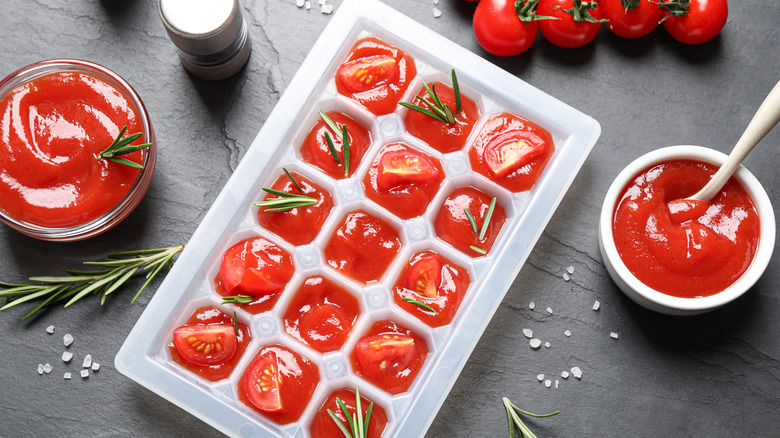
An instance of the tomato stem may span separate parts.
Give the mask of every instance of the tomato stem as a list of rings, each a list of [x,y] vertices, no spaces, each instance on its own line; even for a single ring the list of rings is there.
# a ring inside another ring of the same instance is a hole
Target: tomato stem
[[[596,19],[589,11],[597,9],[598,5],[597,1],[590,1],[572,0],[573,7],[569,9],[565,9],[560,6],[554,6],[553,11],[559,9],[566,13],[570,14],[573,18],[574,22],[579,23],[583,22],[598,23],[609,23],[609,19]]]
[[[659,22],[659,24],[664,22],[668,18],[671,16],[681,17],[686,15],[690,7],[690,0],[660,0],[656,2],[651,0],[651,3],[658,5],[661,10],[667,13]]]
[[[560,20],[560,18],[548,16],[542,16],[536,15],[536,10],[539,0],[516,0],[515,5],[515,12],[522,23],[529,23],[533,21],[546,20]]]
[[[641,0],[620,0],[625,9],[626,14],[630,10],[632,10],[638,8],[640,1]]]

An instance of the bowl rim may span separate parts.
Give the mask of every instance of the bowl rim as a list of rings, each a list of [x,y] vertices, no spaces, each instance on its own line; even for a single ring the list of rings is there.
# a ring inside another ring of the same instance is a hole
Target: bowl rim
[[[688,298],[677,297],[654,290],[637,279],[628,269],[617,252],[612,231],[612,220],[616,203],[625,186],[641,172],[656,164],[674,159],[679,160],[696,160],[719,166],[725,161],[728,155],[716,150],[694,145],[677,145],[654,150],[636,159],[623,169],[613,181],[605,197],[602,207],[599,222],[600,245],[607,262],[612,264],[610,275],[618,275],[626,286],[643,298],[663,308],[683,312],[702,312],[715,309],[728,303],[741,296],[756,283],[767,267],[773,252],[776,234],[774,214],[770,199],[762,185],[748,169],[740,165],[733,176],[744,188],[753,201],[760,219],[760,235],[758,248],[748,269],[740,278],[722,291],[706,297]],[[643,303],[636,301],[646,307]]]
[[[19,86],[41,76],[54,73],[71,71],[91,73],[121,91],[137,109],[143,126],[144,141],[152,144],[144,155],[143,168],[124,197],[115,204],[110,210],[88,222],[68,227],[47,227],[34,224],[12,217],[0,209],[0,220],[19,232],[28,236],[47,241],[60,241],[65,242],[83,240],[105,232],[122,221],[134,210],[146,193],[150,185],[156,163],[157,146],[150,116],[140,97],[130,84],[118,74],[104,66],[90,61],[72,58],[53,58],[32,63],[17,70],[0,80],[0,97]]]

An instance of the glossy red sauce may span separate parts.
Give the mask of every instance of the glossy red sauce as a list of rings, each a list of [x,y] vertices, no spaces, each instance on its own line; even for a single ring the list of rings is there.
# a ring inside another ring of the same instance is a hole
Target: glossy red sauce
[[[339,137],[326,124],[320,117],[305,138],[300,150],[302,160],[316,167],[332,177],[338,179],[346,178],[344,170],[342,149],[343,145]],[[346,124],[350,142],[349,153],[349,168],[347,173],[351,176],[356,171],[363,156],[371,143],[371,134],[361,123],[343,113],[336,111],[331,111],[326,113],[340,129]],[[339,156],[339,164],[334,160],[327,143],[325,135],[326,131],[329,135]]]
[[[360,312],[360,307],[356,298],[347,290],[330,280],[322,276],[313,276],[306,279],[290,301],[283,319],[286,332],[303,343],[322,353],[338,350],[346,341]]]
[[[444,153],[451,152],[462,149],[475,124],[481,115],[476,103],[461,92],[461,111],[455,114],[456,107],[453,89],[444,83],[436,82],[428,86],[434,85],[436,94],[442,102],[450,107],[457,122],[452,124],[442,122],[413,110],[407,110],[404,120],[407,131],[414,136],[424,141],[432,147]],[[419,90],[417,94],[431,101],[431,99],[424,87]],[[416,96],[411,102],[426,109],[428,107]]]
[[[615,208],[613,223],[614,240],[620,257],[627,267],[642,283],[665,294],[686,298],[708,296],[720,292],[740,278],[749,267],[757,250],[760,234],[760,220],[750,197],[733,177],[710,203],[707,209],[694,210],[688,217],[681,216],[674,220],[669,208],[669,202],[694,194],[706,184],[717,169],[714,165],[694,161],[680,160],[661,163],[643,171],[625,188]]]
[[[264,347],[259,351],[242,375],[237,385],[238,398],[245,404],[263,416],[276,423],[282,425],[297,421],[307,406],[320,380],[319,370],[315,364],[307,358],[290,349],[279,344],[272,344]],[[279,383],[278,390],[280,401],[280,409],[273,411],[264,410],[253,404],[247,391],[259,391],[263,390],[256,383],[258,377],[257,373],[263,373],[267,368],[254,366],[269,352],[274,352],[276,359],[274,370]]]
[[[344,61],[340,66],[335,78],[336,88],[339,93],[356,101],[376,115],[382,115],[392,113],[411,82],[417,74],[415,63],[413,58],[401,50],[374,37],[369,37],[357,41]]]
[[[227,250],[223,255],[219,274],[215,280],[215,288],[217,293],[222,296],[249,295],[253,297],[253,302],[246,304],[235,304],[251,313],[256,314],[271,310],[294,273],[294,269],[292,257],[288,252],[274,243],[262,237],[254,237],[238,242]]]
[[[534,186],[553,154],[555,149],[551,134],[543,128],[528,120],[510,113],[499,113],[491,116],[477,135],[472,146],[469,150],[469,156],[472,168],[477,172],[484,175],[498,184],[514,192],[519,192],[529,190]],[[513,153],[511,145],[520,145],[534,150],[530,155],[526,155],[521,152]]]
[[[358,341],[355,348],[350,356],[354,373],[392,394],[398,394],[408,390],[422,367],[427,357],[428,349],[426,341],[420,336],[406,327],[389,320],[382,320],[374,323],[370,328]],[[363,355],[358,351],[363,350]]]
[[[398,230],[385,220],[376,217],[362,210],[358,210],[347,214],[341,222],[323,250],[327,264],[347,276],[364,283],[370,283],[380,279],[400,249],[401,241]]]
[[[202,366],[194,364],[188,361],[179,353],[171,342],[168,347],[172,360],[181,366],[193,373],[210,381],[216,381],[224,379],[228,377],[242,357],[244,352],[251,341],[251,333],[246,325],[239,318],[238,323],[237,348],[234,356],[226,362],[220,364],[208,366]],[[199,325],[234,324],[233,315],[228,315],[213,306],[205,306],[195,310],[184,325],[187,326]]]
[[[110,210],[127,194],[139,174],[139,170],[103,159],[97,159],[96,155],[111,144],[124,125],[128,126],[126,135],[142,131],[143,127],[139,111],[123,93],[97,77],[85,73],[59,72],[38,77],[12,90],[0,100],[0,209],[13,218],[44,227],[70,227],[86,223],[98,218]],[[144,160],[143,150],[122,157],[140,163]],[[143,136],[133,144],[144,143]]]
[[[363,180],[363,185],[366,196],[402,219],[408,219],[422,215],[437,192],[445,176],[442,166],[437,159],[414,149],[401,142],[388,144],[380,151]],[[407,160],[403,169],[396,169],[396,175],[390,187],[387,183],[378,185],[383,174],[387,175],[390,171],[383,163],[389,158]],[[424,160],[424,166],[415,165],[414,161]]]
[[[465,269],[432,250],[423,250],[414,254],[400,274],[393,288],[394,300],[396,304],[431,327],[439,327],[450,323],[458,310],[470,283],[470,276]],[[414,304],[404,301],[403,298],[409,298],[427,305],[435,309],[438,314]]]
[[[505,209],[497,202],[484,239],[480,241],[479,236],[485,217],[492,199],[491,196],[473,187],[461,187],[455,189],[447,196],[438,212],[434,222],[435,231],[437,236],[457,249],[473,257],[478,257],[484,255],[470,248],[473,246],[477,247],[489,253],[506,220]],[[474,232],[464,209],[468,209],[473,216],[477,226],[477,233]]]
[[[344,425],[348,425],[346,417],[336,399],[340,399],[347,408],[350,414],[357,414],[356,403],[356,394],[353,389],[343,388],[335,391],[327,398],[318,411],[315,416],[310,427],[311,438],[340,438],[344,436],[328,412],[329,409],[341,420]],[[378,404],[374,402],[369,420],[366,436],[373,438],[381,437],[387,424],[387,416],[385,410]],[[373,401],[367,398],[361,393],[361,409],[364,419],[369,407]]]
[[[302,245],[310,243],[315,239],[333,206],[332,198],[328,191],[306,178],[295,172],[290,173],[303,190],[299,190],[286,174],[280,175],[270,188],[292,194],[301,194],[318,199],[318,203],[310,206],[300,207],[278,212],[265,212],[266,208],[260,207],[257,214],[260,225],[278,235],[293,245]],[[279,196],[269,194],[263,199],[274,198]]]

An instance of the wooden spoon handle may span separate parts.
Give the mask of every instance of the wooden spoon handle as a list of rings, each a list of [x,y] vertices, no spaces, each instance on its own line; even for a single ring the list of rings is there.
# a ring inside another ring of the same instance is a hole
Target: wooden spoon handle
[[[778,82],[763,102],[727,159],[708,183],[698,192],[689,199],[698,200],[708,202],[719,192],[749,153],[780,120],[780,82]]]

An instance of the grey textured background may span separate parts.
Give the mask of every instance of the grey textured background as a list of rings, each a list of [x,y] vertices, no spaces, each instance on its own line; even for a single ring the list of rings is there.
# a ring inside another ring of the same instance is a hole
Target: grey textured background
[[[696,48],[677,44],[661,29],[638,41],[624,41],[603,30],[593,45],[577,50],[561,50],[540,39],[528,54],[506,59],[491,57],[478,47],[470,27],[474,4],[456,0],[441,0],[442,17],[432,17],[433,0],[387,0],[388,4],[554,96],[596,118],[602,124],[602,136],[487,329],[428,432],[429,436],[506,436],[506,417],[499,398],[506,396],[525,409],[537,412],[562,411],[558,417],[527,421],[539,436],[680,437],[777,436],[780,429],[780,284],[777,253],[763,277],[747,295],[723,309],[702,316],[683,318],[666,317],[644,310],[626,299],[609,279],[598,251],[596,221],[604,194],[619,170],[639,155],[656,148],[676,144],[700,144],[728,152],[780,74],[780,5],[760,0],[732,1],[728,23],[718,39]],[[105,65],[123,76],[139,92],[153,118],[159,146],[157,170],[147,197],[127,220],[104,235],[81,243],[57,244],[35,241],[0,225],[0,280],[21,281],[32,275],[53,275],[114,250],[171,246],[186,242],[216,197],[330,17],[296,8],[294,0],[242,0],[254,46],[247,69],[227,81],[211,83],[192,78],[182,69],[151,0],[0,0],[0,78],[29,63],[55,57],[83,58]],[[130,291],[115,296],[104,306],[85,301],[67,310],[56,309],[23,323],[21,308],[0,313],[0,436],[219,436],[218,432],[117,372],[112,360],[158,284],[157,280],[135,305],[129,304]],[[780,130],[776,130],[745,162],[766,188],[775,204],[779,204]],[[86,352],[104,367],[86,380],[63,381],[62,373],[76,370]],[[555,377],[575,365],[583,370],[582,380],[560,379],[560,388],[546,388],[535,379],[539,372]],[[62,334],[72,332],[77,359],[67,367],[60,361]],[[553,346],[533,352],[521,332],[527,327]],[[47,361],[56,368],[50,375],[38,376],[36,366]],[[569,264],[577,269],[569,283],[560,278]],[[58,329],[53,337],[44,332],[50,323]],[[590,310],[595,299],[602,303],[600,312]],[[528,302],[535,301],[536,311],[528,310]]]

